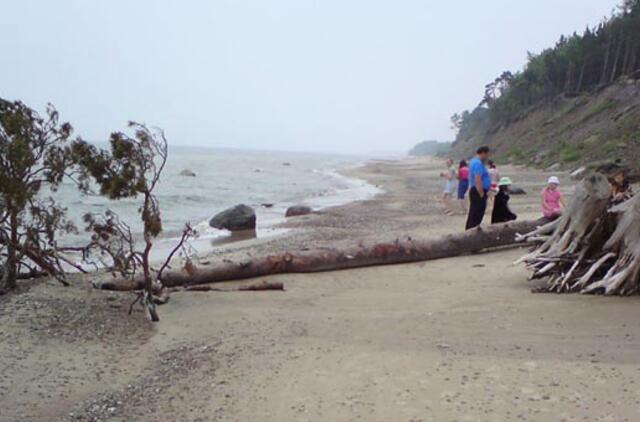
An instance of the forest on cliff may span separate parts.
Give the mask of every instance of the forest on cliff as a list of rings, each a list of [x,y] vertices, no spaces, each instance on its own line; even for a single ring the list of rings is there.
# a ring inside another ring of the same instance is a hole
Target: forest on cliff
[[[455,114],[452,118],[452,124],[458,131],[454,148],[455,152],[468,154],[480,143],[492,145],[500,158],[544,165],[555,162],[569,163],[591,158],[599,150],[604,150],[609,154],[624,156],[621,152],[627,147],[633,150],[638,142],[638,80],[640,76],[640,0],[624,0],[611,16],[594,27],[588,27],[582,32],[560,37],[555,45],[537,54],[529,53],[527,62],[522,71],[515,72],[505,71],[485,86],[484,95],[479,103],[473,110]]]

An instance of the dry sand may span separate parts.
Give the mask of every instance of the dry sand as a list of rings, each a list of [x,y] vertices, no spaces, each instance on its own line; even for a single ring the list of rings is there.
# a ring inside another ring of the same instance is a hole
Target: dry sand
[[[130,294],[95,291],[85,287],[87,280],[77,279],[72,288],[63,288],[45,280],[19,294],[0,298],[0,421],[98,420],[277,421],[479,421],[640,420],[640,324],[640,299],[531,294],[523,267],[510,265],[524,250],[515,249],[430,262],[309,275],[283,275],[269,278],[286,283],[287,292],[174,293],[169,304],[160,307],[161,323],[150,324],[139,309],[131,316],[126,315]],[[428,237],[462,230],[464,216],[444,217],[436,201],[441,163],[424,159],[375,163],[349,172],[383,187],[387,192],[370,201],[352,204],[290,221],[291,235],[263,242],[240,243],[226,246],[210,259],[258,255],[269,252],[394,239],[399,236]],[[531,170],[506,168],[502,169],[531,194],[513,198],[513,208],[523,219],[538,216],[538,193],[546,175]]]

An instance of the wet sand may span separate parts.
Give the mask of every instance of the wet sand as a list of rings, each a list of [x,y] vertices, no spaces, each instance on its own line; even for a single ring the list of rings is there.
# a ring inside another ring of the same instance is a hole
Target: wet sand
[[[640,324],[640,298],[609,298],[577,295],[531,294],[525,268],[511,265],[525,250],[513,249],[428,262],[307,275],[280,275],[262,279],[285,283],[286,292],[174,292],[169,303],[160,308],[161,321],[153,326],[137,308],[133,316],[126,315],[130,294],[102,292],[80,287],[64,289],[47,280],[19,295],[0,298],[0,420],[9,420],[355,421],[479,421],[638,420],[640,416]],[[393,162],[376,162],[348,173],[368,180],[386,191],[374,200],[347,205],[287,221],[287,237],[225,245],[208,260],[257,256],[271,252],[389,240],[408,235],[422,239],[462,230],[465,216],[444,217],[436,200],[440,190],[440,162],[422,159]],[[547,175],[526,169],[501,169],[531,194],[512,198],[514,211],[524,218],[538,217],[539,191]]]

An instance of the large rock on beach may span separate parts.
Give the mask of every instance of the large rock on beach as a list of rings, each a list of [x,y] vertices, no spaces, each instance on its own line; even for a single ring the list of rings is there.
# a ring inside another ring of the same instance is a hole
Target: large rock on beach
[[[287,208],[285,215],[285,217],[289,217],[300,216],[310,214],[312,213],[312,208],[308,206],[304,205],[295,205]]]
[[[217,229],[224,229],[232,231],[253,230],[256,228],[256,215],[254,209],[244,204],[241,204],[228,209],[214,216],[209,222],[210,226]]]

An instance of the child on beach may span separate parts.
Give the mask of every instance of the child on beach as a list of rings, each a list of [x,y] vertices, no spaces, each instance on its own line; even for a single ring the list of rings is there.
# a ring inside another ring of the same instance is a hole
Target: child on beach
[[[510,209],[508,204],[510,197],[509,193],[512,183],[510,177],[502,177],[498,183],[498,192],[494,199],[491,221],[492,224],[506,222],[516,220],[517,216]]]
[[[542,192],[542,209],[544,217],[552,220],[557,218],[562,215],[565,207],[564,197],[559,188],[559,179],[555,176],[551,176],[548,180],[548,185]]]
[[[463,214],[467,214],[466,199],[465,201],[466,194],[469,188],[469,170],[467,162],[465,160],[461,160],[459,164],[458,173],[458,182],[457,197],[460,203]]]
[[[440,174],[441,177],[445,179],[444,187],[443,192],[443,199],[444,211],[446,215],[453,215],[454,213],[451,202],[453,193],[455,188],[455,181],[457,172],[452,159],[448,159],[446,163],[447,171]]]

